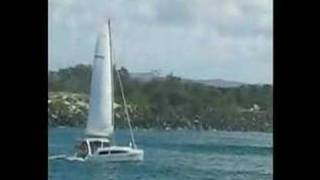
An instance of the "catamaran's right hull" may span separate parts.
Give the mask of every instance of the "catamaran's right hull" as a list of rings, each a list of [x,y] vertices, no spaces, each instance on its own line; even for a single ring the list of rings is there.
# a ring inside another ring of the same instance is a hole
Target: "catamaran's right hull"
[[[126,162],[139,161],[143,161],[144,154],[143,150],[135,149],[133,149],[129,151],[130,152],[115,154],[95,154],[91,156],[88,156],[86,160],[90,161],[94,161],[111,162],[121,162],[128,161]]]

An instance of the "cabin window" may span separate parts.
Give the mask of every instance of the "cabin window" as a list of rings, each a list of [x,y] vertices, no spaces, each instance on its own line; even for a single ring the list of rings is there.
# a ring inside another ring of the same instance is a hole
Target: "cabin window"
[[[107,154],[109,154],[109,151],[103,151],[99,152],[100,155]]]
[[[114,154],[126,153],[126,151],[120,150],[113,150],[109,153]]]
[[[102,151],[98,153],[101,155],[106,154],[110,154],[108,153],[113,154],[117,154],[126,153],[126,151],[122,150],[111,150],[110,152],[108,151]]]
[[[92,154],[96,152],[98,148],[101,148],[101,142],[99,141],[92,141],[94,142],[90,142],[90,145]]]
[[[104,142],[103,143],[103,147],[110,147],[110,143]]]

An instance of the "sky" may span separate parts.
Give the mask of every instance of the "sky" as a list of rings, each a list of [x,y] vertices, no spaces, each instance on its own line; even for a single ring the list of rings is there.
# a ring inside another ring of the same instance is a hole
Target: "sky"
[[[92,64],[96,38],[99,30],[107,21],[107,17],[111,19],[113,48],[117,67],[124,66],[131,72],[149,72],[156,69],[163,75],[171,73],[176,76],[193,79],[221,79],[252,83],[272,83],[273,79],[273,0],[89,0],[49,0],[49,30],[48,34],[49,42],[49,70],[55,70],[81,64]]]

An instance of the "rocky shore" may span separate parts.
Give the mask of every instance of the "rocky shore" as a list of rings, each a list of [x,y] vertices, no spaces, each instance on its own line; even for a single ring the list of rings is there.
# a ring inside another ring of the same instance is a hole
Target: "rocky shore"
[[[163,116],[157,115],[152,107],[140,106],[133,104],[129,104],[129,110],[132,120],[133,127],[136,128],[151,129],[149,128],[171,130],[176,129],[201,129],[208,130],[212,129],[223,130],[258,131],[272,131],[272,114],[269,112],[261,111],[258,105],[254,104],[250,109],[240,109],[236,112],[226,114],[218,109],[207,107],[206,113],[190,117],[187,112],[184,112],[183,108],[172,108],[171,111]],[[89,99],[88,95],[84,94],[64,92],[50,92],[48,102],[48,125],[51,127],[61,126],[84,127],[86,124],[88,113],[89,103]],[[116,128],[127,128],[127,122],[125,121],[123,108],[120,104],[114,103],[115,111],[115,123]]]

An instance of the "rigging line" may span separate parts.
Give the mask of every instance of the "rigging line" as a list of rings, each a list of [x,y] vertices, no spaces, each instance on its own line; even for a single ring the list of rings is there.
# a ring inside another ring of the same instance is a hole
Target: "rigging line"
[[[134,148],[136,148],[136,146],[133,133],[131,123],[131,121],[128,110],[126,100],[124,95],[123,86],[121,79],[120,74],[118,70],[116,70],[119,83],[120,87],[120,89],[124,105],[124,107],[125,113],[127,118],[130,131],[131,138],[133,145]]]
[[[109,37],[110,52],[110,56],[112,61],[111,63],[112,67],[112,75],[113,73],[113,67],[116,72],[118,78],[121,94],[123,100],[125,113],[127,118],[130,131],[131,140],[133,144],[133,147],[135,148],[138,146],[136,146],[133,132],[131,124],[131,120],[129,114],[125,97],[124,92],[124,90],[120,75],[119,71],[116,69],[116,65],[113,61],[115,60],[115,52],[113,50],[111,40],[111,24],[110,19],[108,19]],[[114,97],[114,94],[113,95]],[[114,121],[114,118],[113,119]]]

